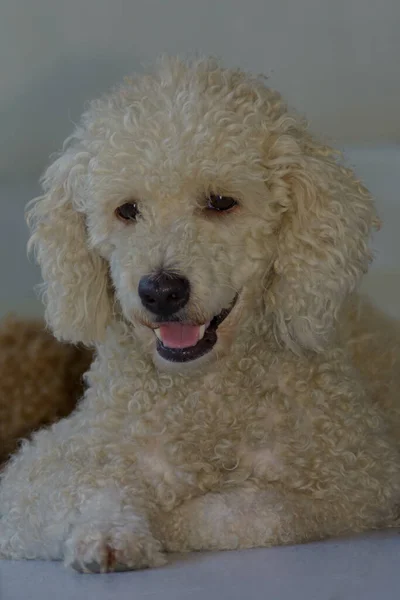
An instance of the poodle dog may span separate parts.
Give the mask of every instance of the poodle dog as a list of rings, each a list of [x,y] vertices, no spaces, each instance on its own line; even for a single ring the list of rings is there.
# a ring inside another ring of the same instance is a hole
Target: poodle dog
[[[51,333],[45,330],[44,322],[38,320],[20,319],[10,316],[0,324],[0,464],[7,460],[11,452],[15,451],[21,438],[25,438],[33,431],[60,419],[72,411],[83,392],[82,374],[89,368],[92,358],[92,353],[86,349],[57,341]]]
[[[357,296],[355,289],[370,263],[369,236],[378,221],[370,194],[329,148],[313,138],[302,119],[288,111],[279,94],[266,88],[263,81],[237,70],[224,69],[212,59],[193,61],[163,58],[150,75],[134,77],[91,106],[59,157],[44,175],[44,194],[30,205],[31,244],[42,267],[47,320],[58,339],[94,345],[96,356],[87,376],[87,392],[72,415],[35,434],[10,461],[2,477],[0,496],[0,553],[4,558],[61,559],[83,573],[136,569],[163,564],[167,552],[243,548],[300,542],[396,524],[400,497],[400,333],[398,325]]]

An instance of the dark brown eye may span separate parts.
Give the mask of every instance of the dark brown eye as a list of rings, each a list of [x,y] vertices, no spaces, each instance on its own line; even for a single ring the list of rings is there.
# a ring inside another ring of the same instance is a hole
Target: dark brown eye
[[[227,211],[232,209],[238,205],[237,201],[231,197],[213,194],[208,197],[207,202],[207,208],[211,210],[220,211]]]
[[[130,203],[125,203],[117,208],[115,212],[116,216],[121,220],[126,221],[135,221],[139,213],[138,207],[135,202],[128,202]]]

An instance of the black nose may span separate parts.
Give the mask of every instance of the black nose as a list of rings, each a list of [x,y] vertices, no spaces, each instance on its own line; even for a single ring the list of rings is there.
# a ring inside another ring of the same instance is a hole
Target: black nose
[[[162,273],[152,276],[146,276],[141,279],[139,283],[138,292],[143,306],[154,314],[164,317],[170,316],[177,312],[187,304],[190,294],[190,286],[189,282],[186,278],[177,276],[163,271]]]

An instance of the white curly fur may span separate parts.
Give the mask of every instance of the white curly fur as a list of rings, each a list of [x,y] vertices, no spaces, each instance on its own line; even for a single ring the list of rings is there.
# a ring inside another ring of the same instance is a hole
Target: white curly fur
[[[395,523],[400,497],[399,427],[400,423],[400,336],[398,326],[353,293],[370,261],[368,246],[371,228],[378,223],[371,197],[352,172],[339,165],[333,151],[312,138],[302,120],[288,111],[280,96],[261,81],[239,71],[224,70],[211,59],[193,62],[164,58],[152,74],[127,80],[124,85],[92,105],[61,155],[44,175],[44,194],[30,205],[31,242],[42,268],[47,319],[58,338],[95,345],[97,355],[88,375],[89,387],[78,409],[69,417],[35,435],[10,462],[3,475],[0,491],[0,552],[4,557],[63,559],[80,570],[103,571],[161,565],[165,551],[247,547],[298,542]],[[203,324],[229,305],[237,292],[240,300],[218,330],[218,344],[208,355],[188,365],[172,365],[158,356],[150,316],[141,305],[137,291],[140,278],[162,267],[182,274],[190,280],[191,296],[185,317]],[[229,214],[209,214],[204,207],[209,192],[237,197],[240,207]],[[116,207],[134,198],[141,210],[137,223],[123,223],[114,217]]]

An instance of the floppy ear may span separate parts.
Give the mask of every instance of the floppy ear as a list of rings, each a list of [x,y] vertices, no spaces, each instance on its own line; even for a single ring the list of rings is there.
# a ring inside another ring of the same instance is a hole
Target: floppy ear
[[[368,247],[371,230],[378,222],[370,194],[355,177],[351,171],[338,164],[332,150],[315,142],[300,126],[293,128],[289,125],[289,130],[276,137],[268,152],[267,165],[270,175],[268,181],[273,198],[285,211],[277,236],[277,252],[274,266],[275,274],[267,302],[274,307],[276,334],[293,350],[299,352],[302,348],[319,351],[325,347],[334,331],[336,318],[345,298],[353,291],[368,268],[371,257]]]
[[[42,181],[45,194],[35,199],[28,205],[27,220],[31,230],[29,247],[34,249],[41,269],[44,282],[42,286],[48,324],[59,339],[90,344],[100,340],[104,334],[111,310],[108,288],[107,266],[104,260],[89,248],[82,205],[87,168],[90,157],[87,152],[70,148],[47,169]]]

